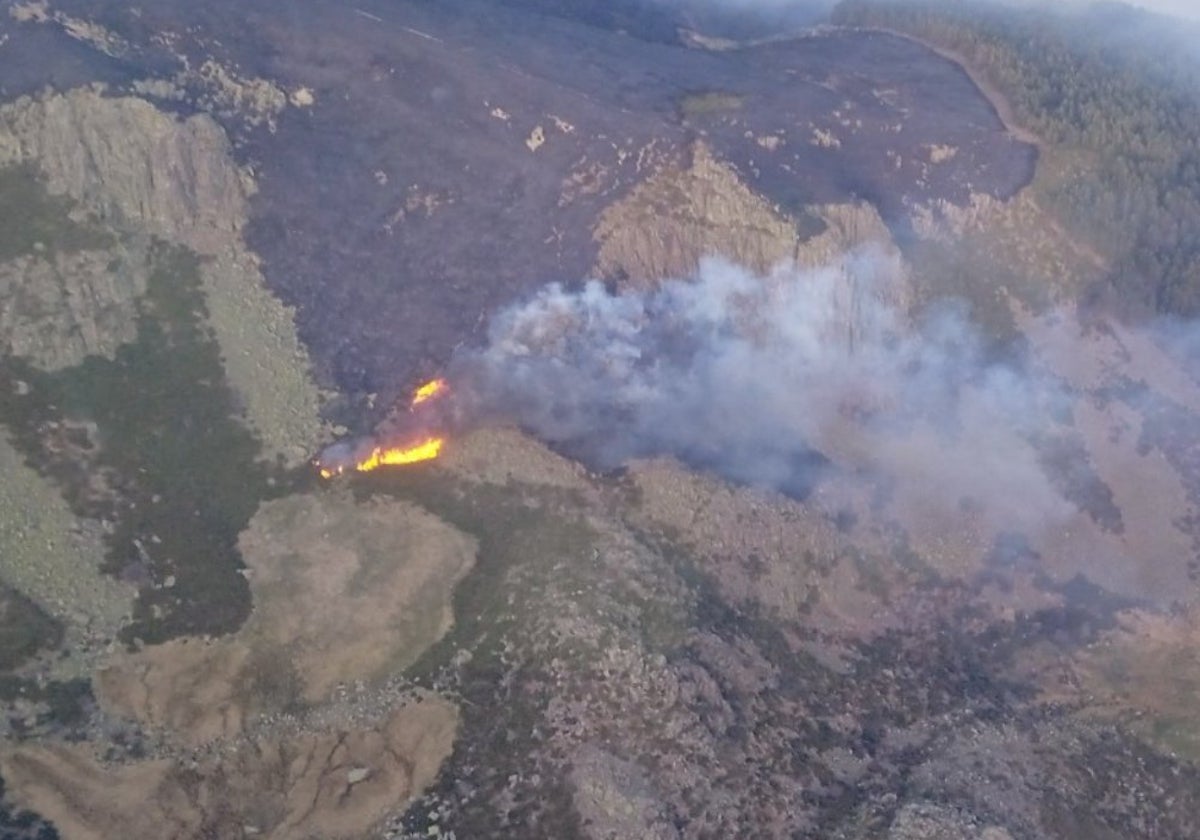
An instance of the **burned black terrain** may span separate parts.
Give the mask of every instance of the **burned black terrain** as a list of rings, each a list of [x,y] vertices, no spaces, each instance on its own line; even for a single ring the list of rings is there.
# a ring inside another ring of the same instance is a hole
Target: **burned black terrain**
[[[496,307],[551,280],[578,281],[595,271],[597,248],[593,233],[600,212],[661,167],[687,158],[692,142],[701,138],[751,186],[797,219],[810,206],[866,199],[899,234],[907,231],[907,207],[943,199],[962,206],[974,192],[1006,198],[1031,179],[1036,150],[1007,134],[995,111],[959,67],[910,41],[876,33],[838,31],[726,52],[698,50],[490,2],[393,2],[285,4],[163,3],[135,10],[122,3],[63,2],[54,8],[95,21],[123,40],[106,55],[96,54],[94,79],[169,77],[185,57],[193,68],[212,58],[247,78],[262,77],[304,105],[254,125],[242,112],[216,113],[237,141],[237,153],[259,181],[249,238],[273,290],[298,309],[299,328],[325,382],[354,397],[377,394],[380,411],[417,376],[442,367],[454,346],[471,339]],[[65,35],[39,48],[77,67],[80,44]]]
[[[1056,150],[1023,141],[961,67],[912,40],[878,31],[824,28],[773,39],[718,15],[710,1],[573,3],[568,0],[164,0],[134,8],[117,0],[0,0],[0,372],[0,836],[72,836],[306,837],[795,837],[827,840],[1181,838],[1200,833],[1199,600],[1200,383],[1152,338],[1118,324],[1092,328],[1064,305],[1099,266],[1025,190]],[[438,376],[449,388],[422,404],[413,384]],[[385,462],[382,448],[433,454]],[[603,431],[640,429],[609,449]],[[789,302],[780,288],[827,290]]]

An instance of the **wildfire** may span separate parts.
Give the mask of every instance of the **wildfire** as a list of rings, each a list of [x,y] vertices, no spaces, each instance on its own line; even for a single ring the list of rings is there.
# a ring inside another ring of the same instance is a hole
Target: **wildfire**
[[[424,384],[419,387],[415,390],[413,398],[410,404],[410,409],[417,406],[442,393],[448,386],[444,379],[438,378]]]
[[[406,465],[434,459],[438,457],[444,444],[444,438],[430,435],[414,443],[398,446],[375,446],[364,457],[360,451],[355,455],[347,457],[354,450],[344,442],[330,446],[315,460],[321,478],[330,479],[350,469],[360,472],[368,472],[383,466]],[[409,407],[410,411],[448,390],[448,385],[445,380],[439,378],[423,384],[415,390]],[[337,447],[345,447],[335,456],[330,455]]]
[[[444,442],[442,438],[429,438],[414,446],[401,448],[390,448],[376,447],[367,458],[357,463],[354,468],[360,472],[367,472],[382,466],[411,464],[436,458],[439,454]]]

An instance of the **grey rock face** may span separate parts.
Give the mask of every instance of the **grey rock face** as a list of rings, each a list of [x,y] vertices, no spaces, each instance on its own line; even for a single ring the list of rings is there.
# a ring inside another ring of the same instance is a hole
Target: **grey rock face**
[[[0,111],[0,163],[35,162],[46,175],[51,192],[71,195],[102,219],[121,227],[136,226],[151,234],[207,254],[217,252],[245,217],[246,188],[236,167],[230,165],[228,141],[223,130],[208,115],[198,115],[180,122],[141,98],[107,98],[92,89],[83,88],[43,99],[23,98]]]

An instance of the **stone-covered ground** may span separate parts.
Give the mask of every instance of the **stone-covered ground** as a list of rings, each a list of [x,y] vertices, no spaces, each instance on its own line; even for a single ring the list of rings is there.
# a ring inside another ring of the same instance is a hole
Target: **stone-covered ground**
[[[1099,271],[1019,191],[1034,175],[1036,149],[1012,136],[960,68],[911,42],[876,33],[836,31],[734,51],[687,47],[670,17],[641,18],[632,3],[574,17],[556,3],[400,2],[128,5],[66,1],[0,3],[0,468],[0,687],[5,836],[144,837],[506,837],[1163,838],[1200,837],[1196,564],[1200,387],[1170,354],[1138,334],[1054,308]],[[950,513],[909,510],[898,490],[834,471],[803,500],[738,487],[663,460],[601,476],[509,428],[482,428],[453,439],[436,463],[320,484],[304,460],[343,423],[362,431],[485,326],[493,309],[547,282],[599,275],[620,290],[686,273],[714,249],[757,269],[783,258],[814,266],[866,242],[905,266],[899,302],[915,307],[952,292],[965,296],[1002,351],[1030,350],[1074,398],[1047,437],[1022,443],[1053,475],[1070,515],[1033,534],[994,529],[966,502]]]

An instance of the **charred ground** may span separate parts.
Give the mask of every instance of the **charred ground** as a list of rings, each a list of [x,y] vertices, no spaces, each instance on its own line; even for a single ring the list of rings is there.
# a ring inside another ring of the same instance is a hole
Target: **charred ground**
[[[237,155],[254,170],[259,183],[249,235],[273,291],[298,309],[299,328],[324,381],[358,401],[377,392],[384,407],[416,378],[441,368],[456,345],[472,338],[496,307],[553,280],[586,278],[597,262],[593,229],[601,211],[660,166],[687,158],[692,142],[701,137],[752,186],[792,217],[803,218],[807,206],[859,200],[871,202],[899,235],[907,232],[907,203],[967,202],[973,192],[1007,198],[1031,179],[1037,151],[1007,134],[992,107],[958,66],[909,41],[877,33],[837,32],[728,52],[706,52],[513,6],[457,0],[449,3],[307,3],[302,13],[289,4],[165,3],[133,12],[123,4],[59,4],[54,8],[94,20],[126,39],[114,57],[100,56],[89,73],[78,67],[79,42],[38,29],[43,62],[64,66],[65,83],[168,76],[185,56],[195,66],[214,56],[248,76],[271,79],[286,91],[306,88],[316,100],[310,108],[285,110],[275,124],[251,126],[238,114],[217,115],[237,141]],[[930,168],[929,148],[956,148],[953,159]],[[28,89],[17,72],[10,94]],[[157,35],[171,32],[170,50]]]
[[[1186,598],[1172,538],[1194,534],[1197,393],[1153,376],[1158,358],[1124,334],[1090,338],[1100,374],[1077,373],[1078,418],[1063,417],[1060,437],[1033,443],[1060,480],[1082,543],[972,530],[970,498],[945,521],[909,523],[879,491],[798,499],[735,486],[659,461],[602,477],[509,429],[457,435],[440,462],[323,485],[308,471],[263,463],[261,429],[245,422],[230,370],[250,344],[213,334],[213,256],[176,245],[169,251],[186,267],[139,292],[141,321],[120,350],[48,373],[24,358],[4,359],[10,474],[111,529],[90,556],[79,523],[70,543],[138,589],[123,637],[99,627],[83,675],[40,684],[25,674],[2,682],[12,742],[0,750],[9,801],[92,831],[170,813],[186,836],[300,835],[296,813],[349,835],[431,836],[710,836],[1062,838],[1195,836],[1197,728],[1189,683],[1200,619],[1155,610],[1161,591]],[[678,27],[703,20],[641,3],[483,2],[162,2],[145,7],[70,0],[0,5],[0,75],[4,99],[102,81],[108,100],[175,138],[144,100],[181,117],[211,114],[254,190],[245,229],[271,290],[291,305],[322,384],[337,392],[326,413],[361,431],[482,331],[493,311],[549,281],[626,280],[597,240],[606,210],[635,194],[652,215],[691,177],[719,185],[680,203],[740,197],[731,213],[788,229],[789,257],[812,243],[818,260],[862,238],[907,252],[944,248],[946,269],[916,291],[981,290],[1018,330],[1007,298],[996,300],[995,246],[1014,278],[1045,251],[1070,254],[1070,243],[1052,236],[1024,252],[1007,246],[1045,219],[1022,198],[1038,162],[959,66],[912,41],[876,32],[837,30],[730,51],[696,49]],[[14,656],[37,661],[31,626],[56,646],[77,616],[43,617],[3,589],[0,642]],[[17,241],[18,257],[58,250],[89,214],[54,199],[55,226]],[[178,182],[184,205],[225,170],[146,154],[151,173]],[[117,240],[136,240],[128,202],[100,202]],[[68,112],[90,130],[113,115],[86,96]],[[972,228],[981,205],[1010,229],[994,241]],[[34,816],[0,814],[3,830],[50,833]],[[947,229],[918,230],[918,208],[945,209]],[[1112,383],[1148,357],[1145,391]],[[293,786],[288,760],[323,754]],[[78,504],[87,489],[114,493],[99,509]],[[1108,574],[1106,590],[1082,572]]]

